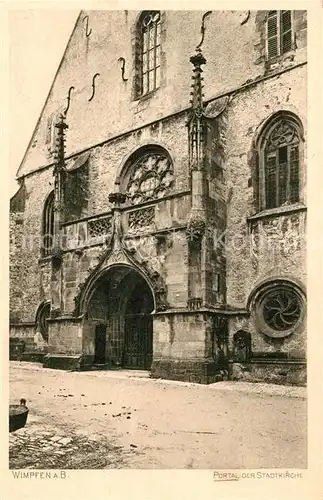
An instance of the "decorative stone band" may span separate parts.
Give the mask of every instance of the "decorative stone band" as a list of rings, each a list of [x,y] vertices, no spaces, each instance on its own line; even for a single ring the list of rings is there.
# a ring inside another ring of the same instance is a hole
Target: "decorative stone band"
[[[89,220],[87,224],[88,226],[88,234],[90,238],[94,238],[106,235],[112,231],[112,217],[107,217],[93,220]]]

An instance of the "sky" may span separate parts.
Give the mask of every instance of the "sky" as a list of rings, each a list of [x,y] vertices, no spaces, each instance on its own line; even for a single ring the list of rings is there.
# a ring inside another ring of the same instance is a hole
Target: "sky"
[[[14,194],[18,186],[15,180],[15,176],[32,135],[48,93],[79,12],[78,10],[51,10],[38,9],[34,10],[10,10],[8,14],[9,56],[9,118],[10,122],[9,141],[9,183],[10,197]]]

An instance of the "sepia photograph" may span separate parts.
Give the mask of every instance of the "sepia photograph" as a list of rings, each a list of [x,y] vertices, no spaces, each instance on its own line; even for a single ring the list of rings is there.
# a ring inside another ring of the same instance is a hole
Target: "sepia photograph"
[[[10,145],[9,386],[9,467],[17,477],[25,470],[63,471],[83,469],[193,469],[214,471],[214,480],[238,480],[243,470],[251,470],[258,480],[267,468],[300,477],[308,466],[307,363],[307,210],[306,192],[308,128],[307,105],[307,10],[48,10],[35,7],[9,11],[9,65],[13,131]]]

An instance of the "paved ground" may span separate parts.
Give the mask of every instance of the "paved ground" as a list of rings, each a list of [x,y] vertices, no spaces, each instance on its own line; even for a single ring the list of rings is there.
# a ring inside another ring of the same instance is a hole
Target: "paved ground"
[[[306,390],[301,388],[230,382],[223,382],[207,386],[148,379],[146,372],[86,372],[76,373],[45,369],[38,364],[10,362],[10,402],[17,402],[24,397],[30,410],[26,427],[10,434],[9,454],[10,468],[59,469],[146,468],[202,468],[206,469],[263,468],[306,468]]]

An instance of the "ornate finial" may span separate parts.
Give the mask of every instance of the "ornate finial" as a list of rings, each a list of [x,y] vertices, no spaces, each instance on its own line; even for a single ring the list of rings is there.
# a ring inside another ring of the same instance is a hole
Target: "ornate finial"
[[[206,65],[206,60],[201,51],[201,46],[204,40],[205,28],[204,22],[206,18],[211,12],[210,10],[203,15],[201,28],[202,40],[196,48],[196,53],[190,57],[190,62],[194,65],[192,78],[191,105],[191,110],[188,122],[190,142],[189,143],[189,160],[191,170],[201,170],[203,163],[203,152],[205,133],[205,126],[203,118],[204,117],[203,88],[202,65]]]
[[[56,144],[57,148],[55,154],[55,158],[57,166],[59,169],[65,168],[65,131],[68,127],[68,126],[65,122],[66,116],[62,113],[60,116],[60,121],[54,126],[58,129],[57,136]]]
[[[201,52],[198,53],[191,57],[190,61],[194,66],[192,78],[193,82],[191,86],[193,90],[191,93],[192,97],[191,101],[193,111],[197,115],[201,116],[203,112],[203,86],[202,84],[203,78],[201,75],[203,71],[201,67],[204,64],[206,64],[206,60]]]
[[[201,67],[204,64],[206,64],[206,60],[203,55],[201,49],[204,40],[205,32],[205,20],[213,11],[208,11],[204,13],[202,19],[201,30],[202,38],[200,42],[196,48],[196,54],[190,57],[190,61],[194,66],[192,78],[193,82],[191,86],[193,90],[191,93],[192,97],[191,102],[195,115],[201,116],[203,112],[203,86],[202,84],[203,78],[201,75],[203,71]]]

